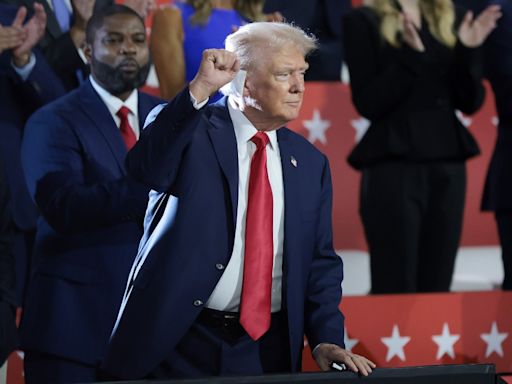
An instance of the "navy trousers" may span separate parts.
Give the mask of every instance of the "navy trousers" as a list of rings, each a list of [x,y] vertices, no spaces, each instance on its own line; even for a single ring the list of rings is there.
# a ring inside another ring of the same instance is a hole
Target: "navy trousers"
[[[280,314],[272,315],[271,327],[268,332],[257,341],[253,341],[239,324],[237,318],[227,322],[206,320],[201,315],[185,335],[178,345],[173,349],[169,355],[147,378],[152,379],[177,378],[195,378],[211,376],[231,376],[258,375],[268,373],[277,373],[290,372],[291,368],[288,335],[286,323],[286,316]],[[212,312],[218,311],[204,310]]]

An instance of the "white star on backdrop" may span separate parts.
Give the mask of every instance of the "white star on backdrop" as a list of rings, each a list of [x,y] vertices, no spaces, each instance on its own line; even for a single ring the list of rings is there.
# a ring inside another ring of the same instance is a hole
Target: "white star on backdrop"
[[[508,337],[508,333],[500,333],[497,327],[496,321],[493,321],[490,333],[484,333],[480,335],[483,340],[487,343],[487,347],[485,357],[488,357],[494,352],[502,358],[504,354],[503,352],[502,345],[503,341]]]
[[[460,338],[460,335],[450,334],[448,323],[444,323],[441,335],[433,335],[432,340],[437,344],[438,348],[436,359],[439,360],[441,359],[443,355],[447,354],[453,359],[455,358],[454,345]]]
[[[457,110],[456,111],[456,115],[460,122],[467,128],[469,128],[471,125],[473,120],[472,119],[472,118],[464,116],[461,111]]]
[[[325,135],[326,131],[331,125],[330,121],[326,120],[322,120],[320,113],[318,109],[314,109],[313,114],[313,118],[310,120],[304,120],[303,123],[304,127],[309,131],[308,139],[313,145],[317,139],[319,141],[326,146],[327,140]]]
[[[354,128],[356,132],[355,137],[355,142],[357,143],[360,141],[367,131],[369,127],[371,122],[367,119],[363,117],[353,120],[352,119],[350,123],[353,128]]]
[[[498,126],[499,122],[499,118],[497,116],[493,116],[491,119],[491,123],[495,126]]]
[[[353,347],[357,344],[358,344],[359,340],[354,338],[355,339],[350,339],[347,330],[345,326],[344,333],[344,337],[345,349],[351,352]]]
[[[404,347],[411,339],[411,337],[405,336],[400,336],[399,327],[395,324],[393,328],[391,337],[384,337],[380,340],[387,346],[388,350],[386,357],[386,362],[389,362],[396,355],[400,360],[405,361],[406,359],[404,351]]]

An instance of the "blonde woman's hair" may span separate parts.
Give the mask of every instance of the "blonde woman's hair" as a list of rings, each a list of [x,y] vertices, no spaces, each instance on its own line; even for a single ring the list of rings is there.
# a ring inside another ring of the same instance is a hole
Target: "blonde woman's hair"
[[[264,21],[263,6],[264,0],[234,0],[234,4],[233,8],[243,17],[250,21]],[[191,25],[203,25],[207,23],[211,14],[213,8],[211,0],[187,0],[186,2],[193,7],[195,11],[190,18]]]
[[[456,44],[457,38],[454,29],[455,13],[454,6],[451,0],[419,0],[420,11],[422,15],[427,21],[430,33],[440,42],[448,47],[452,47]],[[400,12],[393,4],[394,0],[368,0],[363,3],[375,10],[379,17],[380,21],[380,32],[384,39],[391,45],[395,47],[400,47],[399,35],[403,32],[403,25]]]

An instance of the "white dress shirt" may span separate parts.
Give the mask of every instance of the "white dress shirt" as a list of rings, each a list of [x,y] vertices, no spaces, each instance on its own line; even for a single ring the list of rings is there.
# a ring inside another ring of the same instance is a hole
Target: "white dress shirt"
[[[91,75],[89,79],[93,87],[107,107],[118,128],[120,127],[120,119],[117,115],[117,113],[122,106],[126,106],[130,111],[128,115],[128,119],[137,139],[139,138],[140,131],[138,113],[138,93],[137,89],[134,89],[127,99],[123,102],[122,100],[111,94],[99,85]]]
[[[228,103],[229,114],[233,123],[237,144],[239,177],[238,192],[238,200],[235,233],[233,251],[229,262],[223,274],[208,301],[206,307],[222,311],[238,312],[240,303],[243,277],[246,217],[249,179],[251,158],[256,149],[256,145],[250,140],[258,131],[239,109],[233,99],[229,98]],[[284,231],[284,196],[281,160],[276,131],[267,131],[270,141],[266,148],[268,174],[273,196],[273,265],[271,311],[276,312],[281,309],[282,263]]]

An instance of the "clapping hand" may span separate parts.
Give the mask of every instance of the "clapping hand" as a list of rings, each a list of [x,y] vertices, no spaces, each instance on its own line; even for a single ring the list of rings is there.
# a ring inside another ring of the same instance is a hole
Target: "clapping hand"
[[[23,66],[28,62],[31,51],[43,36],[45,31],[46,26],[47,16],[41,3],[34,3],[34,14],[29,21],[22,25],[23,21],[25,18],[27,11],[25,7],[20,7],[13,23],[16,28],[21,28],[24,32],[24,39],[22,43],[14,48],[12,53],[14,64],[19,67]]]
[[[21,28],[17,27],[10,26],[6,27],[0,25],[0,54],[5,50],[11,49],[16,47],[22,44],[25,37],[25,32]]]
[[[403,24],[403,39],[406,44],[411,48],[416,51],[420,52],[424,52],[425,48],[423,43],[415,26],[411,17],[407,12],[402,12]]]
[[[3,50],[12,49],[12,59],[15,66],[21,67],[27,64],[30,58],[31,49],[36,45],[43,35],[46,27],[46,14],[42,5],[38,3],[34,3],[34,14],[29,21],[24,24],[23,23],[27,14],[27,9],[23,6],[19,8],[13,21],[10,27],[6,27],[0,26],[0,54]]]
[[[496,26],[497,21],[501,16],[501,9],[499,5],[490,5],[475,18],[473,16],[473,12],[467,12],[459,28],[458,36],[463,45],[470,48],[474,48],[481,45]]]

